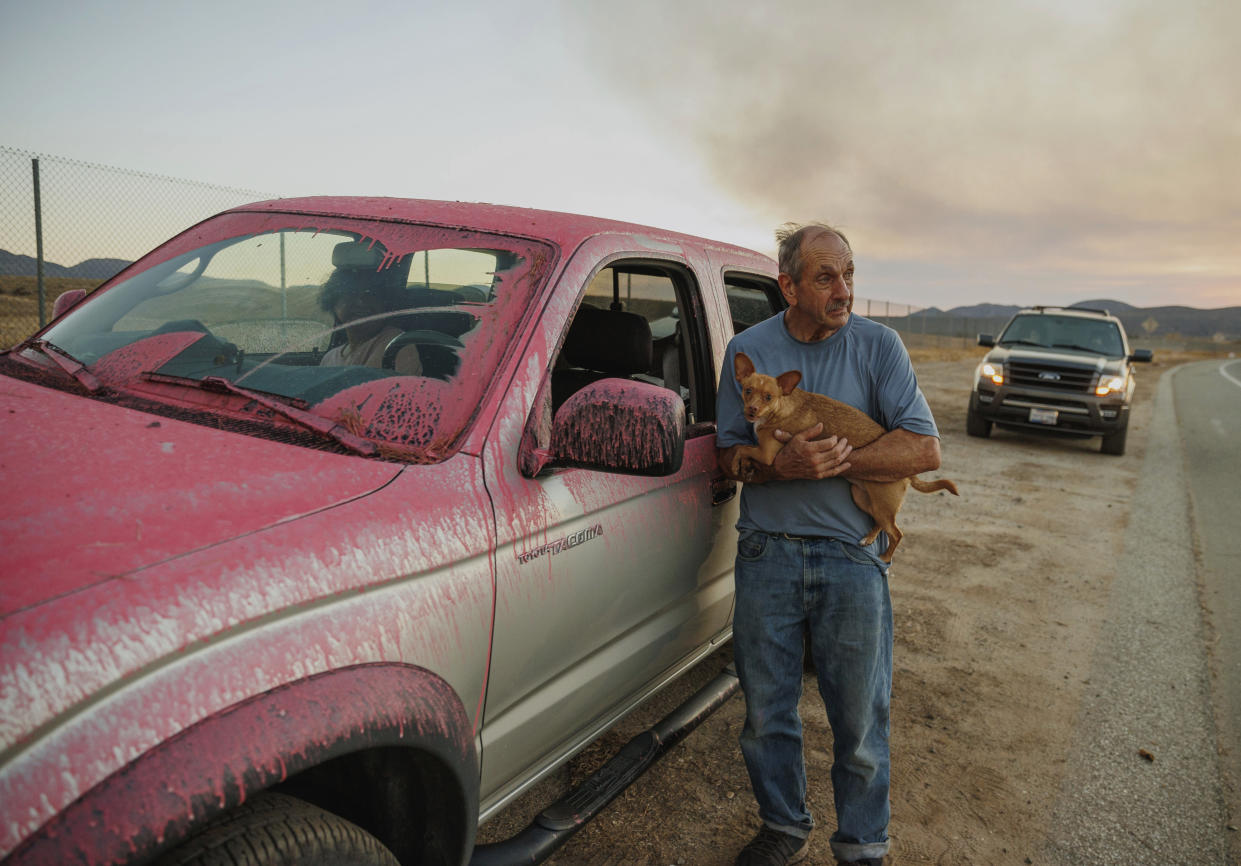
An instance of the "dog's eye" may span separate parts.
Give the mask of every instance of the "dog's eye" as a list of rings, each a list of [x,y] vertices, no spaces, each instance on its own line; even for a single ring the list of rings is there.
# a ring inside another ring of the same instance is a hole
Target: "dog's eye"
[[[764,394],[764,400],[768,402],[770,402],[772,398],[772,395],[768,394]]]

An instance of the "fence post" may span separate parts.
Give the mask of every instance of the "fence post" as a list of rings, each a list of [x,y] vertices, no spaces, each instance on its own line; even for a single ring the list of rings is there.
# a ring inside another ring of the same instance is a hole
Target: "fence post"
[[[286,262],[285,232],[280,230],[279,235],[280,276],[281,294],[281,317],[287,320],[287,285]]]
[[[40,173],[38,158],[32,158],[34,213],[36,240],[36,270],[39,325],[40,330],[46,323],[44,265],[41,213]]]

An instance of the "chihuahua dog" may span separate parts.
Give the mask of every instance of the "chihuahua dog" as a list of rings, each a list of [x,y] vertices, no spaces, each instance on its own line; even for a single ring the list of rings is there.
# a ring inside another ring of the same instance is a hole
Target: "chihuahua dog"
[[[732,469],[735,476],[745,478],[743,469],[746,458],[770,467],[783,445],[774,435],[776,428],[795,435],[821,422],[824,428],[818,439],[834,436],[844,437],[855,448],[867,445],[888,431],[862,411],[840,401],[795,387],[802,379],[800,370],[787,371],[775,377],[758,373],[748,355],[739,352],[734,359],[735,375],[741,386],[746,420],[754,424],[758,441],[757,446],[740,446],[734,454]],[[881,482],[850,479],[853,502],[876,522],[874,528],[860,543],[863,547],[873,542],[881,530],[888,534],[889,544],[879,559],[890,563],[903,534],[894,522],[908,487],[927,493],[945,489],[958,496],[956,485],[947,478],[926,483],[914,476],[891,482]]]

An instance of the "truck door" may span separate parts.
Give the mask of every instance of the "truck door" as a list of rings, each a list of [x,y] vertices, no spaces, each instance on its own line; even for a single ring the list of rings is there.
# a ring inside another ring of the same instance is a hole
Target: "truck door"
[[[700,287],[691,268],[674,260],[614,259],[588,275],[573,316],[548,343],[560,346],[539,387],[548,418],[573,391],[598,378],[618,377],[651,382],[679,393],[686,405],[687,433],[683,466],[674,476],[653,478],[561,467],[525,478],[513,456],[511,437],[494,436],[485,459],[498,530],[494,640],[483,732],[483,810],[561,755],[594,738],[602,728],[727,636],[732,605],[737,509],[734,486],[724,482],[715,462],[714,394],[717,376]]]

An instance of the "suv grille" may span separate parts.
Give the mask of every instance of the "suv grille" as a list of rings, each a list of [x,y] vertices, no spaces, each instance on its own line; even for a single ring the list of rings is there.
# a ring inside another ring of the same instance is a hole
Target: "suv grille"
[[[1097,377],[1095,369],[1070,367],[1025,361],[1006,364],[1009,381],[1014,385],[1039,387],[1077,392],[1089,392],[1094,385]]]

